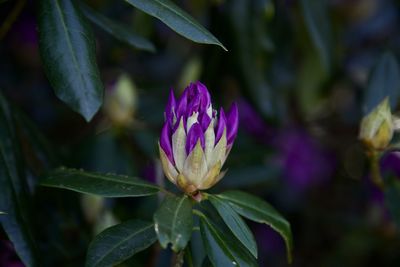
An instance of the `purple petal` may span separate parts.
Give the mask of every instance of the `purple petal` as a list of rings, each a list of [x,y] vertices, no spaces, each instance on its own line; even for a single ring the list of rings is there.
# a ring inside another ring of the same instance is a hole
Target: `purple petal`
[[[204,150],[205,145],[205,141],[204,134],[201,127],[199,123],[195,123],[190,129],[188,135],[187,134],[186,147],[186,151],[188,155],[192,150],[193,150],[197,143],[200,138],[201,145]]]
[[[197,87],[199,93],[201,97],[201,107],[200,107],[203,112],[206,112],[207,110],[207,109],[211,103],[211,98],[207,88],[205,85],[198,81],[195,84]]]
[[[199,115],[199,120],[197,121],[199,121],[204,132],[206,131],[209,126],[209,125],[211,122],[211,118],[205,113]]]
[[[187,115],[186,113],[187,110],[188,94],[186,89],[182,94],[178,102],[177,108],[176,111],[176,116],[179,118],[183,116],[185,116],[187,119]]]
[[[274,129],[268,126],[265,122],[260,114],[254,109],[250,103],[243,99],[241,99],[238,104],[240,111],[240,117],[239,115],[240,123],[242,128],[244,127],[245,131],[252,135],[259,141],[268,144],[270,144],[271,141],[276,134],[274,133]]]
[[[175,165],[172,152],[171,137],[170,139],[171,133],[171,131],[168,123],[165,123],[163,126],[161,133],[160,140],[160,146],[163,150],[172,164]]]
[[[222,137],[224,129],[226,128],[226,119],[225,114],[222,108],[220,108],[220,112],[219,117],[217,128],[215,144],[217,144],[221,137]]]
[[[232,144],[234,140],[236,137],[238,130],[239,119],[238,118],[238,109],[236,103],[234,103],[231,107],[227,115],[227,143],[228,145]]]
[[[174,114],[176,107],[176,102],[174,94],[173,89],[171,88],[169,97],[166,108],[165,113],[166,117],[166,121],[168,121],[169,122],[171,127],[173,126],[173,122]]]

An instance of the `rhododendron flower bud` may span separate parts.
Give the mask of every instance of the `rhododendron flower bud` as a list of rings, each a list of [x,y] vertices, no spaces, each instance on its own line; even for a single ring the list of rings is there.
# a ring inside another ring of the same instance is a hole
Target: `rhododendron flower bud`
[[[389,100],[390,99],[386,98],[368,114],[363,118],[361,124],[359,137],[362,142],[368,147],[375,150],[382,150],[386,148],[392,139],[394,131],[392,116],[390,108]]]
[[[234,103],[226,115],[222,107],[219,112],[213,109],[210,95],[205,85],[199,82],[191,83],[185,90],[177,101],[172,90],[171,91],[165,113],[165,122],[162,129],[159,145],[160,155],[164,172],[168,179],[188,194],[193,194],[199,190],[204,190],[209,188],[216,184],[223,176],[221,169],[231,149],[237,134],[238,128],[238,109]]]

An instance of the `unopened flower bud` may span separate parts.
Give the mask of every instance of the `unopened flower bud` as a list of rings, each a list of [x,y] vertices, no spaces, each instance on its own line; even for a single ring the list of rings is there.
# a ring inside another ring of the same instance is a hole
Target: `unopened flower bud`
[[[237,134],[238,128],[238,110],[236,104],[233,104],[230,110],[226,115],[221,107],[219,114],[213,108],[211,102],[211,98],[206,86],[199,82],[189,84],[189,86],[184,90],[180,99],[176,100],[172,90],[171,91],[165,113],[165,122],[161,134],[159,145],[160,155],[164,172],[168,179],[188,194],[192,194],[200,190],[204,190],[209,188],[216,184],[223,176],[221,169],[230,151]]]
[[[369,148],[375,150],[384,150],[389,144],[392,139],[394,130],[392,116],[389,102],[388,98],[386,98],[368,114],[362,119],[360,128],[359,139]]]
[[[106,92],[106,96],[104,108],[107,115],[110,119],[113,124],[120,126],[128,126],[132,122],[134,113],[136,108],[136,88],[134,84],[127,74],[122,74],[118,79],[114,87],[110,90]]]

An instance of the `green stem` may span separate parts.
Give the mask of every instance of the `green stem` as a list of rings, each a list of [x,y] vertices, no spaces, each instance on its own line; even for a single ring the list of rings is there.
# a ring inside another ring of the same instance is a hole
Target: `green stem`
[[[371,171],[371,181],[382,190],[384,189],[384,183],[381,174],[380,164],[380,160],[379,153],[376,151],[371,151],[370,157]]]

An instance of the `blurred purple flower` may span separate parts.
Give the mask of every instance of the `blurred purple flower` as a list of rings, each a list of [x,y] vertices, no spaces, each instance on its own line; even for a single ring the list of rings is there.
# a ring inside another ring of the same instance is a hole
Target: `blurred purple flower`
[[[255,137],[258,141],[267,144],[269,144],[274,132],[273,129],[266,124],[263,119],[246,100],[241,99],[238,103],[238,107],[240,111],[240,122],[245,131],[246,131],[251,135]]]
[[[400,152],[398,151],[394,152],[392,152],[384,156],[381,160],[381,169],[383,173],[387,173],[397,176],[395,177],[400,177]]]
[[[277,140],[277,147],[279,151],[278,160],[284,171],[284,175],[288,180],[289,183],[299,190],[305,189],[312,185],[317,185],[322,183],[330,178],[334,170],[334,158],[321,148],[317,142],[308,134],[304,131],[295,129],[296,130],[286,131],[280,135]]]
[[[148,181],[152,183],[156,183],[157,182],[156,175],[156,168],[154,163],[152,161],[152,163],[145,165],[145,166],[141,171],[141,177],[143,177]]]
[[[287,182],[295,188],[301,191],[313,185],[317,185],[330,178],[334,170],[335,164],[335,159],[326,151],[304,130],[296,129],[286,129],[279,132],[275,129],[267,125],[261,117],[248,102],[242,99],[239,103],[241,124],[245,130],[259,141],[267,145],[275,147],[278,154],[276,158],[277,163],[282,167]]]
[[[285,255],[285,246],[284,242],[279,234],[271,228],[265,225],[256,223],[251,223],[250,225],[257,243],[259,259],[260,266],[267,266],[267,263],[270,262],[272,255],[276,256],[278,254]]]
[[[385,205],[385,198],[384,194],[380,188],[379,188],[370,181],[370,177],[368,177],[367,181],[366,179],[367,192],[372,206],[379,206],[382,211],[382,216],[384,221],[390,221],[391,216],[388,210]],[[395,175],[399,180],[400,176],[400,152],[392,152],[387,154],[382,157],[380,162],[381,172],[382,175]]]
[[[19,259],[11,242],[4,240],[0,240],[0,266],[9,267],[24,267],[24,265]]]
[[[185,90],[177,101],[172,90],[171,91],[165,113],[165,122],[161,133],[159,145],[160,155],[164,172],[169,180],[180,187],[184,192],[191,193],[210,188],[222,178],[220,171],[230,151],[237,134],[238,128],[238,109],[235,103],[226,115],[222,107],[217,117],[217,111],[213,109],[210,95],[206,86],[199,82],[191,83]]]

